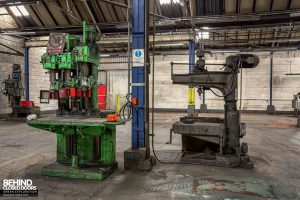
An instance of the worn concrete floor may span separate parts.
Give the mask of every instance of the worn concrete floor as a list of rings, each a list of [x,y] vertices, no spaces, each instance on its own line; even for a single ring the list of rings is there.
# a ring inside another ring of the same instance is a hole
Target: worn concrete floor
[[[45,177],[40,175],[40,168],[55,161],[55,134],[32,128],[23,123],[0,121],[0,180],[7,178],[31,178],[39,191],[39,197],[32,199],[46,199],[53,200],[70,199],[74,200],[93,199],[103,200],[110,199],[211,199],[233,200],[242,199],[300,199],[300,129],[295,127],[296,121],[295,116],[281,115],[243,114],[242,119],[247,125],[247,136],[242,140],[247,142],[249,146],[249,153],[254,164],[254,169],[232,169],[217,167],[193,165],[157,164],[151,172],[131,172],[123,170],[123,153],[130,145],[130,123],[117,127],[117,157],[120,168],[104,181],[78,180],[54,177]],[[178,113],[157,113],[155,117],[155,147],[160,158],[166,160],[172,160],[180,148],[181,139],[179,135],[174,135],[173,144],[167,145],[165,144],[169,137],[169,130],[173,122],[177,121],[182,114]],[[206,114],[206,116],[219,116],[222,114]]]

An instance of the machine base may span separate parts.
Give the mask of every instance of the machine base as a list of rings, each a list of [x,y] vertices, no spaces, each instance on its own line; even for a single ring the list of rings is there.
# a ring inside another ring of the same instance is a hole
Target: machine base
[[[109,176],[111,174],[112,174],[113,170],[117,168],[117,162],[116,164],[112,166],[100,167],[92,167],[80,168],[76,169],[71,167],[72,166],[60,164],[56,162],[56,163],[51,164],[42,168],[40,173],[44,176],[63,177],[79,179],[99,180],[103,180]]]
[[[232,155],[225,155],[217,154],[214,159],[210,158],[206,159],[207,158],[198,158],[203,156],[199,154],[198,155],[199,157],[197,158],[197,154],[190,154],[186,153],[181,159],[180,161],[183,163],[197,164],[204,165],[208,165],[224,167],[235,168],[244,168],[251,169],[253,168],[253,164],[250,160],[249,156],[248,155],[244,156],[240,156],[240,157]]]
[[[298,115],[297,118],[297,125],[296,125],[299,129],[300,127],[300,115]]]
[[[207,105],[205,104],[201,104],[200,107],[200,112],[202,113],[206,113],[207,111]]]
[[[142,148],[138,149],[139,150],[134,150],[130,148],[124,152],[124,167],[126,170],[137,171],[149,171],[153,168],[151,167],[156,164],[156,161],[154,157],[150,156],[150,158],[147,158],[146,153],[146,149]]]
[[[268,105],[267,108],[266,112],[269,114],[274,114],[275,113],[275,109],[274,105]]]

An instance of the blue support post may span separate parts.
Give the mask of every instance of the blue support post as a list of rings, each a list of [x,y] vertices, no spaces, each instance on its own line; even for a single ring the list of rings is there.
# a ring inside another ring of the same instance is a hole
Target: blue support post
[[[131,95],[133,103],[136,102],[133,107],[132,114],[132,144],[130,148],[124,152],[124,168],[128,170],[134,170],[149,171],[155,163],[153,158],[150,156],[149,133],[149,72],[148,68],[150,63],[149,56],[149,7],[149,0],[133,0],[132,4],[132,72],[131,81],[132,92]]]
[[[269,92],[269,104],[270,106],[274,105],[272,103],[272,98],[273,86],[272,81],[273,83],[273,53],[271,53],[270,56],[270,80],[269,87],[270,85]]]
[[[25,48],[25,62],[24,60],[25,66],[25,97],[26,101],[29,101],[30,97],[29,99],[29,48]]]
[[[273,79],[273,52],[271,52],[270,55],[270,75],[269,90],[269,105],[267,107],[267,113],[269,114],[273,114],[275,111],[275,106],[274,106],[272,101],[273,97],[273,83],[272,85]]]
[[[193,65],[195,62],[195,44],[193,40],[189,40],[189,73],[193,73],[192,72],[194,68],[194,65]]]
[[[188,116],[194,116],[196,114],[195,107],[195,88],[191,86],[189,86],[188,91],[188,106],[187,108]],[[195,61],[195,44],[193,40],[189,40],[189,72],[190,74],[193,73]]]
[[[145,88],[145,66],[135,66],[138,64],[133,63],[132,70],[132,98],[136,98],[137,102],[136,109],[133,110],[132,121],[132,149],[137,149],[145,146],[145,128],[144,124],[145,120],[145,110],[144,106]],[[133,51],[138,49],[142,50],[144,49],[145,37],[144,35],[145,31],[144,22],[145,24],[145,17],[144,10],[145,0],[133,0],[132,3],[132,47]],[[132,55],[139,57],[145,52],[141,51],[136,51],[136,55]]]

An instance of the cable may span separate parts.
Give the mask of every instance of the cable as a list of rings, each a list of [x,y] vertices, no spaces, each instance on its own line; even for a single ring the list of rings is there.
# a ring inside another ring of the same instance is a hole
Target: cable
[[[128,121],[132,119],[132,110],[137,110],[136,104],[135,106],[132,102],[131,103],[129,96],[130,98],[130,94],[126,94],[126,98],[127,102],[121,107],[119,112],[118,114],[120,118]],[[126,109],[127,111],[128,116],[126,117],[125,113]]]

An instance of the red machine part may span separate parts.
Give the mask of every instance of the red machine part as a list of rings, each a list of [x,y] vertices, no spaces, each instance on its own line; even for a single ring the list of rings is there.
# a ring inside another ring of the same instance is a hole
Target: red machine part
[[[84,93],[81,88],[62,88],[60,89],[59,90],[59,98],[65,98],[70,96],[71,97],[83,97],[81,96],[89,97],[90,99],[91,95],[91,89],[87,89]],[[77,89],[77,93],[76,95],[76,91]]]
[[[21,101],[21,105],[20,103],[21,107],[34,107],[34,102],[32,101]]]
[[[68,89],[66,88],[60,88],[59,91],[59,97],[60,99],[65,98],[67,98],[69,96],[68,93]]]
[[[107,115],[107,121],[110,122],[115,122],[119,121],[119,116],[116,114],[111,114]]]
[[[100,110],[104,110],[106,109],[106,105],[107,91],[106,85],[102,84],[98,86],[98,107]]]

